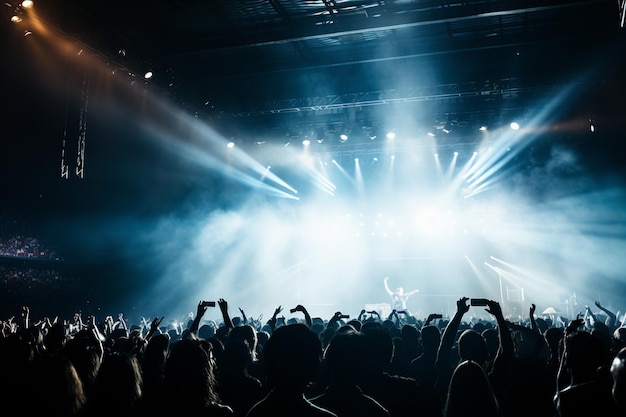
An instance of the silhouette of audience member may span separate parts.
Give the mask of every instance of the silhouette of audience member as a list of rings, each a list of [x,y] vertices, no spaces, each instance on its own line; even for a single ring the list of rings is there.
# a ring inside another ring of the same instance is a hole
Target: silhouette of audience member
[[[486,369],[490,369],[493,365],[495,359],[500,346],[499,337],[497,329],[493,328],[486,328],[480,333],[485,341],[487,348],[487,352],[488,356],[487,361],[487,365]]]
[[[444,417],[464,417],[469,416],[492,417],[498,417],[502,416],[498,402],[487,375],[483,367],[479,364],[471,360],[463,360],[455,369],[452,375],[444,408]]]
[[[321,342],[317,336],[305,323],[295,323],[274,328],[271,336],[265,345],[263,361],[271,388],[267,396],[252,407],[246,417],[278,417],[287,416],[310,417],[327,417],[336,416],[332,412],[316,405],[306,398],[304,394],[308,384],[316,380],[319,374],[322,354]]]
[[[362,370],[358,383],[364,394],[373,398],[389,411],[391,417],[415,416],[416,410],[420,410],[420,415],[440,415],[440,409],[439,402],[433,403],[434,398],[423,395],[419,387],[414,379],[395,375],[390,375],[387,371],[391,363],[393,355],[393,340],[388,330],[384,328],[381,322],[365,322],[361,330],[364,336],[366,356],[363,361]]]
[[[61,417],[82,416],[87,400],[82,383],[75,368],[69,359],[61,355],[41,355],[33,359],[24,370],[28,383],[23,387],[25,396],[19,401],[15,402],[18,397],[10,400],[20,406],[20,414],[31,416],[57,416]],[[10,403],[5,402],[4,406]]]
[[[509,370],[509,376],[500,379],[500,384],[506,383],[505,397],[500,402],[503,413],[508,417],[544,416],[553,417],[556,412],[553,402],[556,384],[555,373],[550,367],[550,353],[547,343],[538,326],[534,326],[531,321],[530,326],[511,322],[507,322],[510,329],[515,346],[515,356],[512,361]],[[532,318],[535,308],[533,304],[528,312]],[[492,378],[492,386],[496,387]]]
[[[65,345],[69,338],[68,332],[67,328],[62,321],[57,321],[51,325],[48,329],[45,339],[46,351],[50,354],[56,353],[60,351]]]
[[[620,326],[613,331],[612,338],[612,351],[614,352],[614,356],[616,356],[622,348],[626,347],[626,327]]]
[[[85,394],[89,397],[96,380],[103,358],[104,353],[101,341],[93,331],[88,329],[83,329],[75,334],[72,338],[67,341],[58,353],[63,355],[71,361],[75,368],[81,380]]]
[[[229,407],[220,403],[216,387],[216,379],[211,344],[203,342],[190,332],[186,337],[171,345],[169,354],[165,364],[165,372],[163,392],[164,406],[164,414],[177,415],[205,415],[231,417],[235,415],[233,410]]]
[[[139,361],[134,354],[127,352],[113,352],[104,356],[91,392],[87,400],[87,414],[91,416],[112,416],[129,417],[142,415],[142,376]]]
[[[459,358],[461,361],[466,360],[471,360],[485,368],[489,359],[489,353],[487,343],[482,334],[472,329],[466,329],[459,336],[457,345]]]
[[[358,371],[364,360],[364,343],[363,336],[350,326],[343,326],[347,328],[340,331],[333,337],[324,353],[324,361],[329,371],[330,381],[323,394],[311,399],[314,404],[332,411],[340,417],[360,416],[365,417],[389,417],[389,412],[374,399],[364,394],[357,384]]]
[[[255,363],[257,360],[257,352],[258,338],[256,329],[252,325],[246,324],[233,327],[228,336],[228,340],[241,340],[246,342],[250,351],[250,362],[248,365]]]
[[[18,329],[14,332],[10,333],[0,339],[0,400],[4,404],[16,401],[18,402],[29,401],[29,395],[26,386],[29,381],[29,377],[25,370],[37,356],[37,351],[27,336],[26,329]]]
[[[610,333],[614,332],[619,326],[616,314],[611,311],[607,308],[601,305],[600,301],[595,301],[594,303],[606,316],[605,322],[600,322],[605,326],[606,326],[609,332]],[[587,311],[591,312],[589,308],[586,306]],[[594,318],[595,320],[595,315]],[[593,322],[592,325],[593,327]]]
[[[441,337],[441,341],[438,349],[436,363],[437,376],[435,386],[436,391],[442,402],[446,402],[447,394],[452,374],[458,363],[458,360],[453,359],[453,347],[456,341],[459,328],[464,314],[468,312],[470,307],[467,303],[469,297],[463,297],[456,301],[457,310],[444,329]]]
[[[626,348],[622,348],[617,354],[613,360],[610,368],[610,372],[612,379],[612,387],[611,392],[614,400],[620,411],[620,416],[626,416]]]
[[[567,386],[563,387],[557,386],[557,391],[554,397],[554,403],[557,411],[557,415],[561,417],[576,416],[580,415],[581,411],[592,405],[594,414],[605,416],[616,415],[618,408],[612,396],[612,387],[611,382],[603,372],[599,372],[604,363],[604,349],[601,341],[595,336],[585,330],[578,330],[583,324],[583,319],[575,319],[566,327],[559,373],[564,378],[559,378],[559,381],[566,381]]]
[[[261,381],[248,373],[248,367],[256,356],[255,351],[250,345],[247,337],[243,337],[237,336],[237,331],[245,326],[249,327],[254,331],[250,325],[237,326],[232,329],[225,346],[224,351],[218,364],[218,391],[221,401],[233,409],[235,416],[245,417],[251,407],[263,398],[264,392]],[[256,343],[256,335],[253,342]]]
[[[437,373],[435,364],[437,357],[437,353],[441,339],[441,333],[438,327],[434,325],[427,325],[421,328],[422,354],[411,361],[410,368],[410,376],[415,379],[418,385],[426,395],[438,399],[435,390],[435,385],[437,377]]]
[[[170,341],[169,335],[163,333],[159,333],[152,336],[148,341],[141,360],[141,367],[143,379],[143,387],[142,394],[144,414],[151,415],[159,410],[162,399],[162,395],[165,373],[165,365],[169,351]]]
[[[409,377],[411,376],[410,365],[412,360],[418,357],[421,353],[421,334],[415,325],[408,324],[402,324],[400,327],[400,336],[395,338],[394,339],[394,353],[389,373],[397,375]]]

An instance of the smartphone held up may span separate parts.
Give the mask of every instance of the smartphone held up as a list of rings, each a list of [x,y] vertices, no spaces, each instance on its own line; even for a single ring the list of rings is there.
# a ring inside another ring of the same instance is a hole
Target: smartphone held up
[[[214,301],[202,301],[201,304],[202,307],[214,307],[216,306],[216,302]]]
[[[473,306],[487,306],[488,304],[488,299],[484,298],[471,298],[470,301],[470,305]]]

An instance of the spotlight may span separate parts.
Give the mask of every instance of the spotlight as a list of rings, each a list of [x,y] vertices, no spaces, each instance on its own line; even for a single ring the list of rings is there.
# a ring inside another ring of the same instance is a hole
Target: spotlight
[[[481,126],[479,129],[479,131],[486,131],[487,129],[487,127],[485,126]]]
[[[348,139],[348,135],[344,134],[341,134],[340,136],[340,140],[343,142],[347,141]]]
[[[397,135],[393,132],[389,132],[386,134],[386,138],[389,140],[394,140],[396,136]]]
[[[309,146],[311,142],[309,141],[311,140],[306,139],[302,141],[302,144],[305,146]]]
[[[513,130],[519,130],[520,126],[517,122],[513,122],[510,124],[510,128]]]
[[[231,149],[235,146],[234,142],[228,142],[226,146],[227,146],[227,148]]]
[[[23,2],[22,0],[21,6],[26,9],[32,8],[34,6],[34,2],[31,0],[24,0]]]
[[[10,20],[14,23],[18,23],[22,22],[22,18],[18,15],[13,15]]]
[[[149,70],[150,71],[148,71],[144,74],[144,78],[147,79],[148,79],[152,78],[153,74],[153,72]]]

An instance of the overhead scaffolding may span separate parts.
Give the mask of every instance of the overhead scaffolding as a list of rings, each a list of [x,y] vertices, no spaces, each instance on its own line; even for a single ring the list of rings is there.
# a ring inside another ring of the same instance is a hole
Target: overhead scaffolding
[[[71,99],[68,99],[68,103],[66,112],[65,127],[62,141],[61,158],[61,178],[66,179],[70,179],[70,165],[68,161],[70,154],[75,153],[75,166],[72,170],[75,176],[82,179],[85,174],[85,160],[87,119],[89,88],[89,79],[86,71],[83,71],[80,100],[78,104],[79,109],[77,125],[75,125],[76,121],[72,118],[72,110]],[[77,136],[75,149],[69,147],[74,144],[67,138],[74,136],[75,132]],[[76,130],[71,126],[77,126]]]

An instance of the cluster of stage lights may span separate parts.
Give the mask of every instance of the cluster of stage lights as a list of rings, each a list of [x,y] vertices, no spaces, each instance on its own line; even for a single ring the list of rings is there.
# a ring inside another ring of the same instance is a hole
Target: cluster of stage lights
[[[16,5],[7,2],[3,3],[8,7],[12,9],[10,21],[17,24],[23,23],[27,17],[28,10],[34,9],[34,1],[30,0],[24,0]],[[154,74],[151,69],[146,71],[144,75],[144,79],[148,80],[152,78]],[[24,37],[29,36],[34,33],[29,29],[24,29]],[[118,54],[121,56],[125,56],[127,52],[123,49],[119,49]],[[82,48],[79,52],[79,54],[82,53]]]
[[[388,131],[385,136],[387,141],[392,141],[396,139],[396,133],[392,131]],[[509,126],[511,130],[517,131],[521,128],[520,124],[517,122],[511,122]],[[339,137],[339,143],[346,143],[350,137],[347,134],[340,134]],[[313,143],[310,139],[306,138],[301,142],[304,147],[310,146]],[[227,148],[231,149],[235,147],[235,142],[229,141],[226,145]],[[482,125],[478,130],[481,132],[485,132],[488,130],[487,126]],[[450,129],[442,128],[442,132],[446,134],[450,134]],[[436,137],[437,135],[430,131],[426,134],[431,137]],[[260,146],[266,143],[265,141],[257,141],[256,144]],[[146,79],[152,76],[152,72],[146,73]],[[324,142],[324,139],[319,139],[315,141],[320,144]],[[374,136],[370,136],[370,140],[374,140],[378,138]],[[284,146],[290,145],[290,141],[286,141]],[[593,124],[591,127],[593,133],[594,130]]]
[[[34,2],[31,0],[24,0],[18,4],[14,5],[8,2],[3,3],[7,6],[12,9],[12,12],[10,20],[12,22],[18,24],[23,22],[28,10],[34,8]],[[24,36],[30,36],[32,33],[28,28],[24,32]]]
[[[16,4],[13,4],[9,2],[4,3],[5,6],[11,9],[11,15],[10,20],[12,23],[19,24],[23,23],[28,17],[28,11],[34,8],[34,0],[24,0]],[[148,80],[152,78],[154,74],[152,69],[148,69],[144,74],[144,79]],[[24,29],[24,36],[26,37],[31,35],[34,33],[29,29]],[[127,50],[123,49],[118,50],[118,54],[123,57],[126,56],[126,51]],[[83,51],[82,49],[79,52],[80,55]]]
[[[24,0],[15,6],[8,2],[5,3],[5,6],[12,8],[13,12],[10,19],[14,23],[22,23],[28,10],[34,8],[34,1],[30,0]],[[147,80],[153,78],[154,72],[149,68],[144,74],[144,79]],[[393,141],[396,137],[395,132],[386,132],[386,139],[389,141]],[[349,138],[348,134],[341,134],[339,137],[339,141],[343,143],[347,142]],[[509,127],[514,130],[520,130],[520,125],[516,122],[512,122]],[[304,139],[302,142],[303,146],[310,146],[312,142],[308,139]],[[117,53],[121,56],[126,56],[126,49],[120,49]],[[590,128],[593,133],[595,130],[593,120],[590,120]],[[235,146],[234,142],[228,142],[226,147],[231,148]],[[33,33],[29,30],[25,30],[24,36],[28,36]],[[481,126],[479,130],[482,131],[487,131],[487,126]],[[447,129],[443,127],[442,131],[447,134],[451,132]],[[428,132],[428,135],[433,137],[436,136],[434,132]],[[321,144],[325,139],[318,139],[317,142]],[[370,136],[370,140],[374,140],[378,137],[374,136]],[[261,144],[265,143],[264,140],[256,143]],[[290,143],[286,142],[285,147]]]

